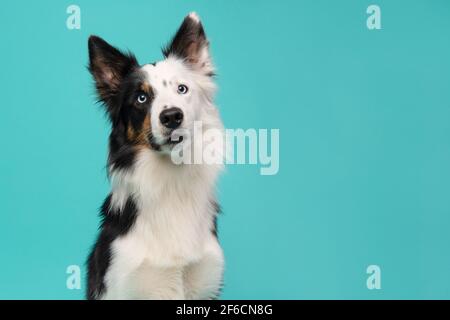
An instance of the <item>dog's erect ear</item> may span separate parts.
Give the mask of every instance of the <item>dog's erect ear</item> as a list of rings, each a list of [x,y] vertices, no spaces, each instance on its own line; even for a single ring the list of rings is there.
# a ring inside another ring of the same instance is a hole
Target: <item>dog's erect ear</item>
[[[166,58],[171,55],[181,58],[194,69],[206,75],[212,76],[214,73],[214,69],[209,52],[209,43],[206,37],[201,21],[196,13],[190,13],[184,20],[177,32],[168,46],[163,49],[163,53]]]
[[[124,77],[136,67],[138,66],[136,58],[131,54],[125,54],[115,48],[99,37],[95,36],[90,36],[88,43],[89,53],[89,70],[95,79],[97,91],[99,96],[102,101],[108,104],[117,92]]]

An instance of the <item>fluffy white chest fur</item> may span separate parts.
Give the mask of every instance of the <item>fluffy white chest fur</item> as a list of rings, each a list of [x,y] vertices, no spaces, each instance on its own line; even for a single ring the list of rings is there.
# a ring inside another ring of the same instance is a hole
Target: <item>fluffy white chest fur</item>
[[[222,251],[213,232],[216,209],[212,201],[214,194],[214,182],[221,167],[212,165],[198,165],[178,166],[163,156],[143,149],[132,171],[124,173],[117,172],[112,176],[113,188],[111,205],[120,208],[131,195],[137,206],[137,216],[134,225],[125,235],[114,240],[111,245],[111,262],[105,277],[105,288],[103,299],[209,299],[217,297],[221,289],[224,259]]]

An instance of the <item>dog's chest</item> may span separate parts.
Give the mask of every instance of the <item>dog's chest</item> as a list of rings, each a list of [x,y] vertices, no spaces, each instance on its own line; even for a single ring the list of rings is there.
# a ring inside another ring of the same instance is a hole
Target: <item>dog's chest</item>
[[[214,215],[207,203],[207,199],[197,199],[193,197],[185,197],[181,199],[175,194],[168,192],[155,201],[150,203],[146,201],[140,201],[138,212],[135,223],[127,234],[115,240],[113,244],[114,260],[120,263],[128,265],[132,268],[137,266],[144,262],[160,266],[174,266],[185,265],[196,261],[201,258],[206,242],[210,237],[212,231]]]
[[[140,276],[155,274],[151,270],[166,270],[184,270],[187,266],[195,264],[203,259],[211,247],[218,247],[217,240],[213,234],[216,211],[212,204],[213,184],[217,171],[200,167],[190,167],[184,168],[161,162],[151,154],[144,153],[132,173],[116,176],[112,199],[114,205],[119,206],[124,203],[126,198],[132,197],[136,205],[136,218],[131,228],[124,234],[112,241],[111,246],[111,260],[106,277],[106,282],[113,296],[115,291],[120,292],[128,288],[127,283],[132,279],[141,279]]]
[[[211,248],[219,248],[215,251],[220,251],[217,241],[212,232],[214,213],[209,211],[209,206],[186,202],[191,200],[185,199],[182,208],[174,203],[161,201],[153,206],[140,206],[135,223],[128,233],[114,240],[111,245],[111,264],[106,279],[108,290],[108,297],[122,297],[122,295],[138,296],[142,295],[137,288],[154,293],[156,283],[163,282],[162,288],[170,287],[172,280],[177,278],[179,274],[184,274],[185,270],[189,270],[189,266],[196,265],[204,261],[207,256],[211,255]],[[200,279],[191,281],[204,281]]]

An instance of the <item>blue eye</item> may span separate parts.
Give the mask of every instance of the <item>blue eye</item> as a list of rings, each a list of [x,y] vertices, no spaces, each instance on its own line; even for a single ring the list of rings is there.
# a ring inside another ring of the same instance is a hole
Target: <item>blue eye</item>
[[[188,87],[186,85],[182,84],[181,83],[178,87],[178,90],[177,90],[179,94],[186,94],[188,91]]]
[[[137,98],[137,102],[141,104],[146,102],[147,100],[147,95],[143,94],[140,94]]]

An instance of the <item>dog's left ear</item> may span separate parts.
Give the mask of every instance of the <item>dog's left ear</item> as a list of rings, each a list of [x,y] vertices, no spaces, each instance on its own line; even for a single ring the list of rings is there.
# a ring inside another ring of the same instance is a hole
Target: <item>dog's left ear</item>
[[[206,37],[201,21],[196,13],[190,13],[184,20],[169,45],[163,49],[163,53],[166,58],[172,55],[181,58],[195,70],[200,72],[205,75],[212,76],[214,73],[214,69],[209,52],[209,43]]]

